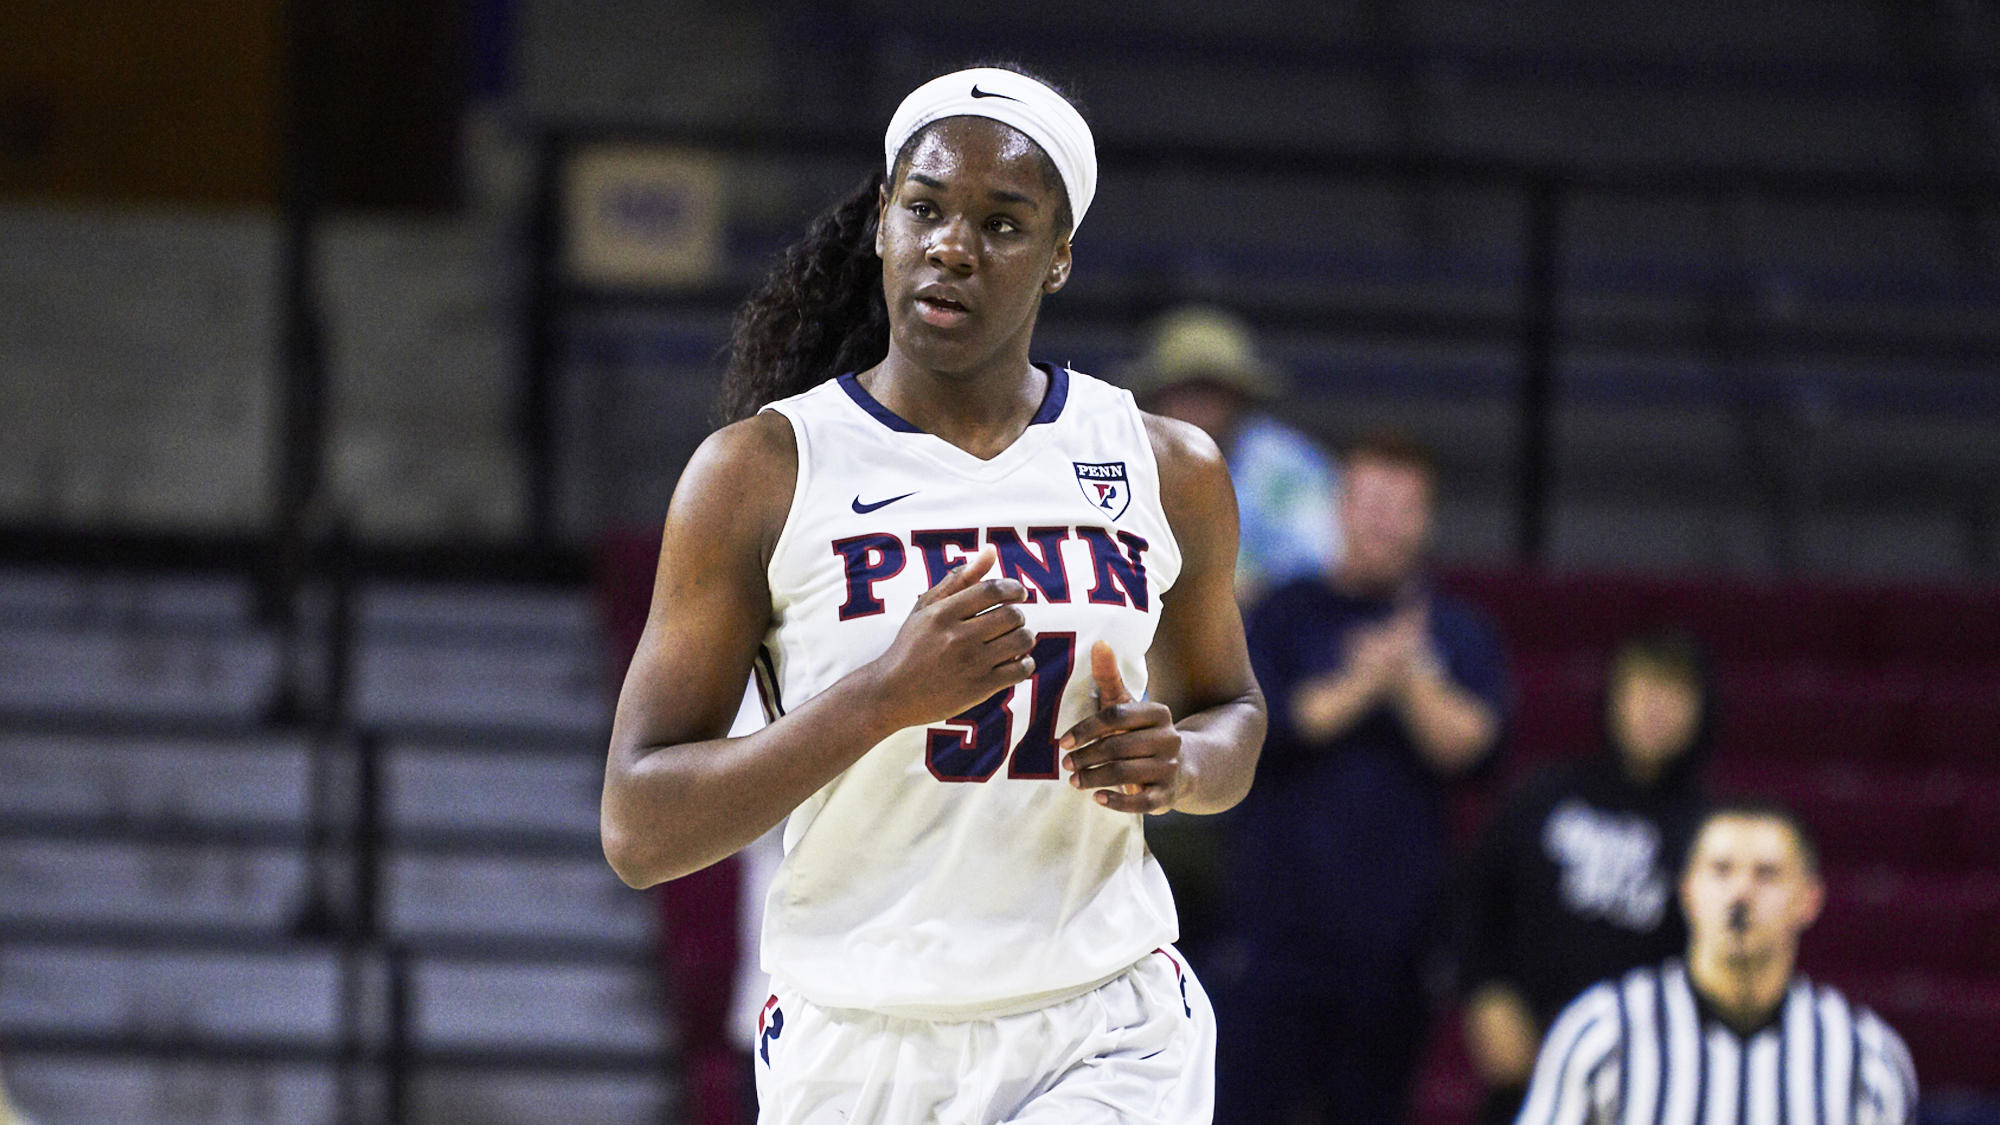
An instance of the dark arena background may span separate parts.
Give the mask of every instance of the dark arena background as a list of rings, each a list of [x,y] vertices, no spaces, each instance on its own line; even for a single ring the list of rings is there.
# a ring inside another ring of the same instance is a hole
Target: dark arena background
[[[977,59],[1013,58],[1066,83],[1097,130],[1103,177],[1068,288],[1045,304],[1036,355],[1115,377],[1158,312],[1195,300],[1240,313],[1292,388],[1273,412],[1330,445],[1384,425],[1418,436],[1442,459],[1435,555],[1442,580],[1496,617],[1510,645],[1517,716],[1499,775],[1461,801],[1469,832],[1513,777],[1594,745],[1604,653],[1640,627],[1682,624],[1716,654],[1720,725],[1711,786],[1790,801],[1822,835],[1831,899],[1803,965],[1881,1012],[1911,1045],[1933,1125],[2000,1122],[2000,12],[1990,0],[1638,0],[1010,3],[954,9],[854,0],[708,5],[672,0],[20,0],[0,8],[0,1072],[15,1114],[38,1125],[743,1122],[722,1014],[739,950],[732,865],[645,894],[626,890],[601,857],[596,813],[612,699],[645,606],[658,529],[681,465],[709,428],[730,311],[808,218],[875,168],[888,113],[922,79]],[[1425,1125],[1471,1123],[1480,1093],[1443,994],[1413,1113]]]

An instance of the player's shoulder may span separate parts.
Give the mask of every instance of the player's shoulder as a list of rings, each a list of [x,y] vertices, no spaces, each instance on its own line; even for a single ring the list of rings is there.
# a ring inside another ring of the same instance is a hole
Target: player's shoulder
[[[790,420],[778,412],[767,410],[719,428],[700,443],[681,475],[670,510],[670,521],[677,513],[702,535],[729,536],[736,530],[751,531],[767,553],[789,515],[799,472],[798,446]]]
[[[1234,521],[1234,494],[1225,458],[1216,442],[1201,428],[1180,420],[1143,411],[1139,412],[1159,471],[1163,502],[1197,518],[1219,518],[1227,514]]]
[[[731,475],[739,473],[755,473],[767,477],[789,464],[795,473],[798,458],[797,441],[791,420],[776,410],[763,410],[756,414],[720,427],[702,441],[688,463],[688,472]]]
[[[1226,479],[1227,469],[1223,454],[1214,439],[1200,428],[1185,421],[1141,410],[1140,416],[1156,458],[1160,461],[1164,473],[1170,460],[1182,471],[1219,470]]]
[[[1141,411],[1141,416],[1157,467],[1161,506],[1187,561],[1202,559],[1218,567],[1233,570],[1237,542],[1238,516],[1234,491],[1224,458],[1213,439],[1199,428],[1185,422]]]

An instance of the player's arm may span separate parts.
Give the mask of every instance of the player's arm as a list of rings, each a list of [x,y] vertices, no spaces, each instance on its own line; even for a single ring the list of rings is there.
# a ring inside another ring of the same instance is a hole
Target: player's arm
[[[725,428],[706,440],[683,473],[669,508],[649,617],[620,693],[611,737],[601,809],[601,837],[608,861],[628,885],[647,886],[703,868],[753,841],[883,738],[903,727],[941,720],[1028,676],[1033,639],[1013,606],[1026,592],[1013,580],[980,580],[993,561],[986,552],[923,595],[888,651],[753,735],[725,738],[772,615],[766,570],[788,512],[798,468],[790,422],[769,411]]]
[[[1265,703],[1252,671],[1233,587],[1238,527],[1234,494],[1221,452],[1203,432],[1182,422],[1147,415],[1147,424],[1160,474],[1162,502],[1182,555],[1182,573],[1163,596],[1153,647],[1148,654],[1150,699],[1134,701],[1119,682],[1110,652],[1093,652],[1093,673],[1099,684],[1101,709],[1065,735],[1061,744],[1082,788],[1101,788],[1098,801],[1118,811],[1216,813],[1232,807],[1248,793],[1265,733]]]

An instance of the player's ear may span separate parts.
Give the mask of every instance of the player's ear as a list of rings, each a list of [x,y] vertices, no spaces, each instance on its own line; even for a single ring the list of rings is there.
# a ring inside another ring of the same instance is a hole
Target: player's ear
[[[1044,292],[1052,294],[1063,288],[1071,274],[1072,260],[1070,238],[1068,234],[1064,234],[1058,239],[1049,269],[1043,285]]]

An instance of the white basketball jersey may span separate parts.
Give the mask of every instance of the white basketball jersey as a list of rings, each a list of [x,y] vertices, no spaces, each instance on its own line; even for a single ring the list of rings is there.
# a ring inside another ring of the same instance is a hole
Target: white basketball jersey
[[[1145,846],[1141,815],[1110,811],[1067,782],[1054,740],[1095,708],[1088,652],[1098,638],[1110,642],[1131,694],[1141,697],[1161,600],[1178,576],[1182,559],[1160,503],[1157,464],[1132,395],[1088,376],[1044,366],[1051,380],[1044,404],[1022,437],[985,462],[893,415],[849,375],[770,406],[790,419],[800,459],[795,494],[768,571],[775,617],[757,668],[768,706],[780,714],[885,652],[920,594],[989,543],[1000,553],[993,573],[1021,580],[1032,597],[1020,607],[1037,638],[1034,677],[939,725],[904,729],[885,739],[791,814],[785,832],[785,857],[766,902],[763,967],[817,1005],[928,1019],[983,1018],[1051,1003],[1105,981],[1178,935],[1167,881]]]

